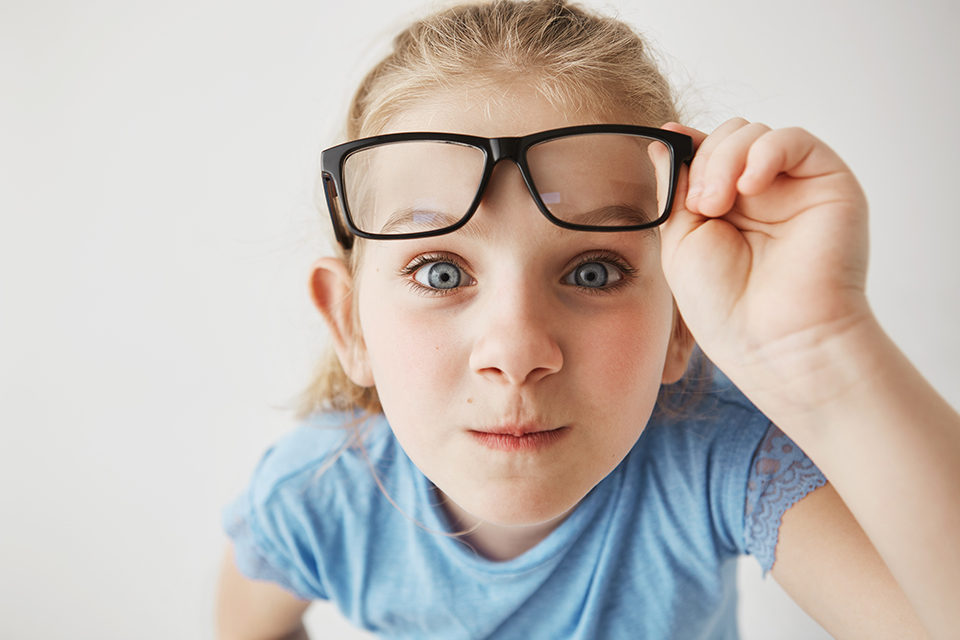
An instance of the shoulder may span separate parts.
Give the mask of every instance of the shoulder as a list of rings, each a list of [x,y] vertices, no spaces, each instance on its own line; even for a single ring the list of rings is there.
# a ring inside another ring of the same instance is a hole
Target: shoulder
[[[663,500],[684,514],[686,526],[693,527],[713,540],[719,541],[729,554],[739,553],[743,548],[744,507],[752,460],[772,423],[718,370],[713,377],[698,389],[695,396],[684,400],[684,410],[681,414],[658,411],[650,420],[631,456],[636,458],[630,462],[647,481],[648,486],[658,487]]]
[[[681,398],[682,411],[676,412],[656,410],[642,436],[645,448],[658,450],[672,461],[694,463],[706,456],[721,459],[742,455],[745,450],[752,454],[770,426],[770,422],[723,373],[715,369],[710,378],[693,391],[687,391],[685,397]]]
[[[249,488],[250,503],[261,506],[281,499],[285,494],[309,492],[314,502],[323,495],[335,491],[339,481],[362,475],[371,457],[382,457],[384,448],[389,448],[392,442],[389,429],[382,415],[367,416],[347,413],[326,413],[312,416],[270,446],[262,456],[252,476]]]
[[[224,529],[233,542],[237,566],[246,577],[276,582],[304,599],[327,598],[334,580],[327,569],[336,571],[344,542],[363,531],[370,510],[369,505],[375,503],[378,489],[370,469],[370,460],[397,458],[386,454],[395,442],[382,415],[367,417],[343,414],[326,414],[313,417],[280,439],[263,454],[244,492],[224,508],[222,516]]]
[[[264,454],[251,475],[245,491],[224,511],[226,531],[248,529],[261,547],[300,545],[312,545],[311,541],[342,528],[346,524],[367,517],[370,505],[376,503],[379,488],[370,467],[380,459],[394,460],[398,457],[386,454],[395,442],[382,415],[370,416],[333,413],[312,417],[274,443]]]
[[[336,461],[357,437],[360,419],[353,415],[336,413],[313,416],[283,436],[267,448],[256,467],[253,477],[258,496],[264,499],[273,490],[296,477]]]

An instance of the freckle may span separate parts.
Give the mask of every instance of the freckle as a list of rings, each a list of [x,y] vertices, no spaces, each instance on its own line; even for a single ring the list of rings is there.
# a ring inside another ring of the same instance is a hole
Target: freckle
[[[435,345],[435,350],[438,351],[440,350],[440,348],[438,344],[436,347]]]
[[[473,403],[473,398],[471,397],[469,398],[467,398],[467,403]]]

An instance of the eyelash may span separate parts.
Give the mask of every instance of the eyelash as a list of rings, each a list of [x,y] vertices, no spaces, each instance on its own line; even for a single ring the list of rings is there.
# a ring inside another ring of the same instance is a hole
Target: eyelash
[[[592,295],[602,295],[611,293],[630,283],[633,279],[637,270],[617,255],[609,252],[601,251],[582,256],[570,269],[566,271],[564,277],[586,264],[594,262],[599,262],[612,266],[620,272],[622,278],[611,284],[601,288],[573,285],[579,290]],[[424,254],[417,257],[398,272],[406,281],[411,288],[419,293],[436,296],[445,296],[454,293],[462,287],[451,289],[436,289],[422,285],[412,277],[420,268],[428,264],[439,262],[446,262],[452,264],[465,273],[467,269],[461,260],[452,254]]]
[[[635,268],[626,263],[623,259],[616,254],[604,251],[598,251],[580,257],[574,266],[565,273],[570,274],[584,265],[595,262],[603,263],[612,266],[620,272],[622,278],[604,287],[600,288],[575,285],[577,289],[592,295],[603,295],[612,293],[625,286],[633,280],[637,272]]]
[[[399,275],[405,278],[407,284],[415,291],[422,294],[430,295],[439,297],[449,295],[456,292],[460,287],[452,289],[436,289],[425,286],[412,277],[420,268],[428,264],[440,262],[444,262],[452,264],[465,273],[468,271],[462,261],[455,256],[450,254],[424,254],[418,256],[410,263],[404,267],[399,271]]]

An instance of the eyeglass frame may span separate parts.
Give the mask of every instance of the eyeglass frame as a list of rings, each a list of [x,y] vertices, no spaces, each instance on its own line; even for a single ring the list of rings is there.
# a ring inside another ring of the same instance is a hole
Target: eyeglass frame
[[[563,228],[584,231],[611,232],[641,230],[659,226],[670,216],[680,170],[684,163],[689,163],[694,154],[692,138],[684,134],[653,127],[618,124],[593,124],[572,126],[547,130],[518,137],[502,137],[490,138],[453,133],[431,132],[409,132],[386,134],[354,140],[325,149],[321,154],[321,177],[327,206],[337,241],[346,251],[352,248],[355,236],[373,240],[410,239],[438,236],[453,232],[465,225],[478,209],[496,164],[505,159],[510,159],[516,164],[530,193],[542,214],[552,223]],[[537,144],[554,139],[594,133],[631,134],[662,142],[670,152],[670,181],[663,214],[653,221],[632,225],[614,226],[585,225],[568,222],[555,217],[549,210],[535,187],[526,157],[527,150]],[[360,230],[355,224],[350,213],[343,181],[343,167],[349,156],[368,148],[394,143],[411,141],[430,141],[460,144],[481,150],[484,155],[484,167],[475,197],[465,214],[454,224],[433,230],[392,234],[379,234]]]

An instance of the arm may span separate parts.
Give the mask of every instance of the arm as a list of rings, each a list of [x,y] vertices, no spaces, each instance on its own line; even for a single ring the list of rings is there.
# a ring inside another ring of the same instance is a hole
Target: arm
[[[867,534],[856,533],[878,564],[886,563],[884,574],[894,578],[933,638],[953,637],[960,620],[956,605],[960,596],[960,418],[922,378],[874,322],[854,333],[825,342],[816,377],[822,381],[813,385],[801,375],[796,382],[802,386],[828,385],[832,392],[811,409],[800,411],[795,407],[784,407],[784,401],[758,394],[770,413],[779,414],[799,446],[813,459],[849,505],[852,515],[844,517],[847,527],[861,526]],[[837,554],[844,543],[842,539],[830,540],[824,552]],[[830,511],[825,511],[825,521],[830,522]],[[869,586],[868,577],[859,580]],[[839,364],[826,366],[828,360]]]
[[[833,487],[828,483],[807,495],[784,514],[780,528],[775,561],[771,574],[792,599],[835,638],[863,638],[899,640],[926,638],[920,621],[890,571]]]
[[[217,637],[222,640],[306,640],[308,636],[302,624],[302,617],[311,602],[299,599],[282,588],[271,583],[251,580],[241,574],[234,563],[233,551],[231,546],[225,554],[221,567],[216,609]]]
[[[684,320],[705,352],[761,410],[807,453],[829,480],[864,533],[859,539],[878,554],[927,632],[934,638],[952,638],[960,624],[960,499],[960,417],[918,373],[880,327],[866,300],[867,203],[851,171],[829,147],[802,129],[774,129],[737,119],[725,123],[709,136],[674,123],[666,127],[692,136],[699,148],[688,173],[681,173],[676,204],[662,234],[664,270]],[[879,571],[874,558],[867,573],[840,575],[850,567],[822,561],[818,554],[837,555],[855,539],[811,534],[824,540],[823,548],[807,547],[788,531],[783,553],[796,554],[820,569],[822,582],[851,579],[857,593],[866,594]],[[792,570],[788,560],[779,572],[818,619],[840,619],[846,615],[848,603],[816,590],[804,567]],[[829,524],[839,507],[800,509],[809,531],[815,518]]]

